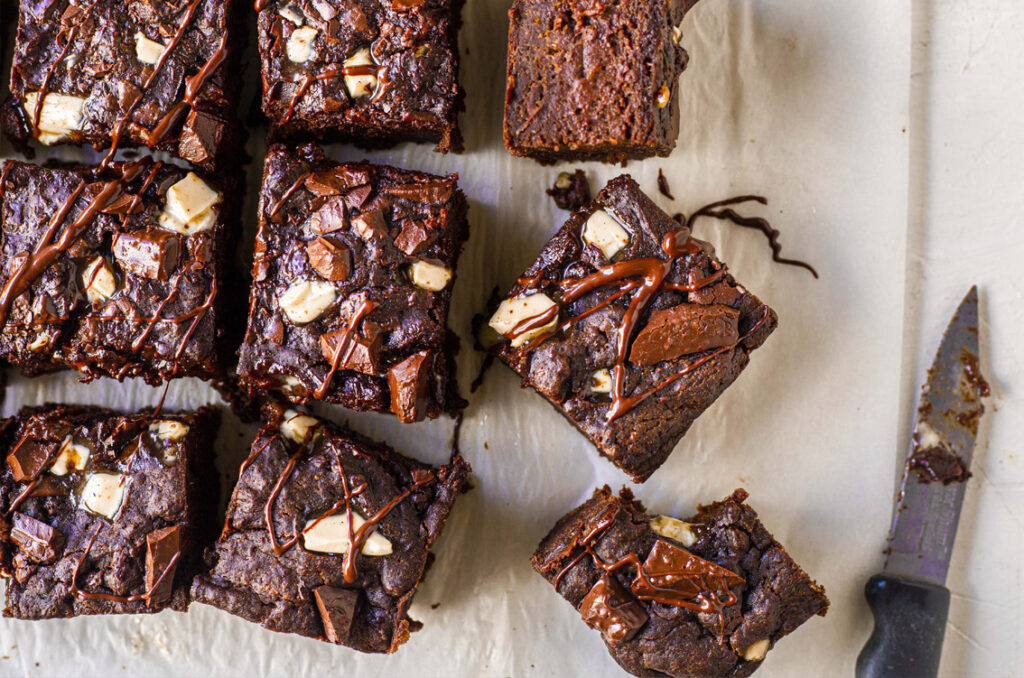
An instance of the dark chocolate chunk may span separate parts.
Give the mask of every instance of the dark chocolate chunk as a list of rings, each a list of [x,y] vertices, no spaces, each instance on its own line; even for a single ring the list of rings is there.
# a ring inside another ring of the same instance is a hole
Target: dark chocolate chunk
[[[57,450],[57,444],[37,441],[26,437],[19,441],[17,445],[7,456],[7,463],[11,470],[15,482],[24,482],[34,480],[48,465],[51,458]]]
[[[621,642],[631,640],[648,621],[648,614],[642,605],[618,581],[613,574],[605,573],[591,589],[581,602],[579,611],[584,621],[590,626],[600,631],[610,646],[617,647]]]
[[[741,311],[727,306],[691,304],[684,303],[667,309],[655,310],[651,315],[647,325],[639,333],[633,343],[629,358],[631,362],[641,365],[651,365],[662,361],[675,359],[681,356],[736,344],[739,339],[738,323]]]
[[[388,235],[388,230],[382,213],[380,209],[374,209],[352,217],[351,222],[353,230],[365,240],[370,240],[376,237],[382,237]]]
[[[396,246],[408,255],[411,256],[420,252],[428,247],[436,234],[428,229],[424,222],[410,219],[404,222],[401,231],[395,240]]]
[[[545,192],[552,197],[557,207],[564,210],[577,211],[583,208],[591,199],[590,187],[584,171],[577,169],[571,174],[563,172],[558,175],[553,186]]]
[[[432,360],[430,351],[420,351],[390,368],[388,372],[388,379],[391,395],[391,410],[403,422],[407,423],[417,421],[424,418]]]
[[[310,265],[319,275],[327,280],[336,282],[346,280],[349,276],[352,264],[350,251],[346,245],[335,238],[325,237],[319,237],[307,244],[307,254]]]
[[[354,209],[361,209],[369,197],[373,189],[372,185],[368,185],[357,186],[349,190],[345,195],[345,199],[348,206]]]
[[[187,118],[182,130],[178,148],[178,155],[184,159],[199,165],[215,161],[217,152],[223,145],[225,138],[227,123],[214,116],[194,108]]]
[[[376,324],[364,321],[362,332],[357,334],[347,328],[322,334],[320,338],[320,348],[326,360],[341,369],[353,370],[368,375],[376,375],[381,373],[380,357],[382,342],[382,334]],[[341,349],[341,355],[335,355]]]
[[[176,235],[160,228],[149,228],[140,230],[117,234],[113,243],[112,250],[114,257],[125,270],[140,276],[155,280],[167,280],[176,267],[179,257],[180,240]]]
[[[341,197],[332,197],[309,217],[309,227],[314,233],[327,234],[344,229],[346,225],[346,217],[347,213],[345,199]]]
[[[62,555],[66,540],[65,535],[57,529],[44,522],[20,512],[14,512],[10,534],[11,541],[31,560],[38,563],[51,563]]]
[[[325,636],[330,643],[343,644],[348,640],[352,625],[355,618],[359,595],[359,589],[347,589],[325,585],[317,587],[313,590],[315,600],[323,625]]]
[[[152,606],[162,604],[170,598],[173,589],[175,572],[178,564],[177,559],[182,550],[182,525],[174,525],[149,532],[146,537],[146,577],[147,605]]]

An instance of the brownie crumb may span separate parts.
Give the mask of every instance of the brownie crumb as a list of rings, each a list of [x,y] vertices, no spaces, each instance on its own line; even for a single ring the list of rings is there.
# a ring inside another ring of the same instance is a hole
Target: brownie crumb
[[[563,172],[559,174],[553,186],[545,192],[552,197],[555,203],[562,210],[577,211],[590,202],[591,196],[589,184],[584,171],[577,169],[573,173]]]
[[[659,167],[657,183],[659,192],[664,196],[671,200],[675,200],[674,196],[672,193],[667,180],[661,168]]]

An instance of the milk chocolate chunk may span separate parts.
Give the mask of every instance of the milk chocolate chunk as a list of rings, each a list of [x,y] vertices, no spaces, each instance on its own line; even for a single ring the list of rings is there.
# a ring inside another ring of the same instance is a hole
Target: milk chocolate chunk
[[[741,311],[726,306],[690,304],[685,303],[673,307],[652,312],[648,323],[637,336],[631,349],[629,360],[635,364],[649,365],[685,355],[736,344],[739,340],[738,323]]]
[[[365,240],[370,240],[376,237],[384,237],[389,233],[381,209],[374,209],[353,217],[351,220],[353,230]]]
[[[315,194],[321,196],[340,195],[348,189],[369,184],[371,180],[372,174],[370,168],[359,168],[340,166],[336,168],[312,173],[306,178],[305,183],[306,188]]]
[[[31,560],[38,563],[50,563],[60,557],[63,552],[66,541],[64,534],[57,529],[44,522],[20,512],[14,512],[10,534],[11,541]]]
[[[149,606],[156,605],[166,602],[172,593],[175,573],[178,562],[176,558],[181,551],[182,543],[182,525],[176,525],[159,529],[149,533],[146,538],[146,601]]]
[[[7,463],[11,470],[15,482],[24,482],[34,480],[48,464],[57,447],[56,443],[42,443],[24,437],[7,457]]]
[[[357,186],[347,192],[345,198],[348,205],[354,209],[359,209],[365,204],[372,190],[372,186],[368,185]]]
[[[344,198],[336,197],[330,199],[319,208],[309,219],[309,227],[314,233],[327,234],[344,229],[346,225],[346,207]]]
[[[328,362],[337,365],[338,369],[347,369],[370,375],[376,375],[381,373],[380,357],[382,342],[382,335],[377,324],[370,322],[363,322],[363,332],[357,334],[347,328],[326,333],[320,336],[321,351]]]
[[[609,645],[615,648],[622,642],[632,639],[647,622],[648,615],[645,609],[611,573],[605,573],[590,590],[581,603],[579,610],[582,618],[590,626],[600,631]]]
[[[641,573],[631,584],[632,591],[638,598],[658,601],[668,605],[691,606],[712,594],[720,598],[728,594],[729,587],[744,584],[744,579],[727,569],[697,556],[660,538],[655,544],[642,566]]]
[[[187,118],[182,130],[178,151],[179,156],[193,163],[200,165],[204,163],[216,160],[216,153],[223,143],[227,124],[213,115],[193,109]]]
[[[395,241],[396,246],[408,255],[411,256],[420,252],[428,247],[435,235],[422,221],[412,220],[411,219],[404,222],[402,229]]]
[[[336,282],[346,280],[351,272],[351,252],[345,244],[335,238],[325,237],[319,237],[306,245],[308,259],[311,266],[319,275],[327,280]]]
[[[424,182],[386,187],[385,192],[392,196],[426,204],[439,204],[445,202],[452,196],[452,183],[447,181],[428,181]]]
[[[420,351],[391,367],[388,372],[388,379],[391,395],[391,411],[404,423],[419,421],[425,416],[430,371],[431,351]]]
[[[137,275],[155,280],[167,280],[175,269],[179,260],[180,240],[176,235],[159,228],[150,228],[142,230],[118,234],[114,241],[112,250],[115,258],[122,268]]]
[[[344,644],[350,633],[358,602],[359,593],[358,589],[347,589],[324,585],[315,588],[313,592],[317,607],[321,616],[325,635],[328,641],[337,644]]]

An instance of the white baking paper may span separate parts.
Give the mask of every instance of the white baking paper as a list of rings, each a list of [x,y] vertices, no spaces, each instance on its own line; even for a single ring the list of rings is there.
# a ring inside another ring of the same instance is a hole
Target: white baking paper
[[[890,514],[899,411],[907,202],[907,115],[910,17],[908,3],[889,0],[701,0],[682,26],[691,64],[681,79],[681,138],[671,158],[631,163],[626,169],[666,210],[689,212],[708,202],[741,193],[763,193],[771,202],[760,212],[781,230],[786,254],[811,261],[822,274],[818,281],[801,269],[773,264],[761,234],[706,220],[697,224],[697,235],[712,242],[738,279],[778,311],[781,325],[725,395],[698,421],[666,464],[635,492],[653,511],[682,515],[743,485],[766,525],[809,573],[825,586],[834,606],[827,617],[811,620],[770,652],[759,676],[848,675],[870,623],[860,594],[864,581],[881,563],[879,530]],[[529,566],[528,557],[554,521],[602,484],[629,484],[560,415],[498,364],[467,409],[461,449],[474,468],[474,490],[458,501],[412,611],[425,627],[392,656],[370,656],[300,637],[274,633],[207,606],[195,605],[190,612],[38,622],[0,621],[0,675],[103,675],[518,676],[619,675],[597,634]],[[471,237],[460,265],[451,322],[463,340],[459,379],[466,391],[482,358],[471,351],[470,318],[483,307],[493,285],[508,286],[566,217],[544,194],[559,170],[507,155],[501,140],[507,0],[471,0],[464,10],[462,81],[467,91],[466,153],[444,157],[419,144],[372,154],[336,145],[328,153],[339,160],[365,157],[419,170],[458,173],[471,203]],[[32,380],[12,376],[3,413],[44,401],[95,403],[130,409],[157,403],[159,391],[134,382],[79,384],[71,373]],[[451,421],[403,425],[389,417],[317,408],[424,461],[441,462],[448,454]],[[252,433],[228,415],[219,443],[220,467],[230,481]],[[220,401],[201,381],[181,380],[171,384],[165,405],[172,409]],[[246,230],[251,243],[262,143],[253,138]],[[595,191],[623,169],[585,163]],[[657,170],[662,167],[678,200],[670,202],[656,191]],[[249,89],[257,79],[251,50]],[[65,157],[87,157],[73,149],[59,151]]]

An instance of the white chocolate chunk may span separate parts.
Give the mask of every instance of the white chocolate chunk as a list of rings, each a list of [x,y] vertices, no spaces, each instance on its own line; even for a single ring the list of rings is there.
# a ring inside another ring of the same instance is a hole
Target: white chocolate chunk
[[[681,23],[680,25],[674,26],[672,30],[673,39],[674,43],[678,44],[681,42],[682,36]]]
[[[743,658],[748,661],[761,661],[765,657],[770,645],[770,640],[766,638],[757,641],[747,647],[743,654]]]
[[[326,553],[344,554],[350,550],[348,517],[344,511],[330,515],[317,522],[311,520],[306,523],[303,533],[304,545],[307,550]],[[361,554],[369,556],[383,556],[391,554],[393,550],[392,543],[375,529],[363,543]],[[361,515],[353,511],[353,531],[358,530],[366,521]]]
[[[308,61],[316,55],[313,43],[318,33],[317,30],[311,27],[302,27],[294,30],[291,34],[286,45],[286,53],[289,60],[296,63],[303,63]]]
[[[697,537],[692,528],[692,524],[670,517],[661,515],[652,518],[649,524],[651,529],[658,534],[678,542],[687,548],[692,547],[696,542]]]
[[[345,85],[350,95],[354,98],[372,95],[377,88],[378,82],[376,74],[346,74],[344,77]],[[358,50],[344,61],[343,66],[346,69],[359,66],[370,66],[374,64],[369,48],[365,47]]]
[[[93,303],[104,301],[117,292],[117,282],[111,266],[104,257],[97,257],[88,264],[81,275],[81,284],[85,291],[87,299]]]
[[[291,322],[295,324],[303,324],[311,322],[320,317],[335,301],[337,294],[333,285],[324,281],[312,281],[304,280],[292,284],[279,298],[279,306]]]
[[[297,26],[302,26],[304,23],[304,15],[293,5],[287,5],[279,10],[279,15]]]
[[[146,64],[155,65],[160,59],[164,53],[166,46],[158,42],[149,39],[141,32],[136,32],[135,36],[136,44],[136,53],[138,60]]]
[[[46,94],[42,101],[39,119],[39,131],[38,140],[42,143],[49,145],[54,143],[65,137],[72,131],[80,129],[85,98],[52,92]],[[30,120],[34,120],[39,98],[39,92],[30,92],[25,95],[24,108]]]
[[[193,172],[189,172],[185,177],[170,187],[167,192],[165,207],[158,220],[159,225],[166,229],[188,235],[209,229],[216,221],[216,213],[210,208],[222,200],[223,196],[208,185]]]
[[[70,472],[78,471],[83,469],[88,461],[92,450],[86,445],[74,442],[73,438],[69,435],[63,441],[57,457],[49,469],[50,473],[59,476],[63,476]]]
[[[82,502],[85,507],[92,512],[112,520],[116,517],[123,503],[126,491],[126,484],[122,482],[124,478],[123,474],[113,473],[94,473],[89,476],[82,491]]]
[[[149,425],[148,430],[155,435],[158,440],[165,441],[178,441],[185,437],[190,429],[188,425],[179,421],[171,420],[161,420],[153,422]]]
[[[301,443],[305,443],[309,441],[318,430],[321,424],[318,419],[295,410],[289,410],[285,412],[280,428],[281,433],[288,439],[294,442]]]
[[[607,259],[611,260],[614,256],[629,244],[630,236],[617,219],[610,214],[608,210],[598,209],[588,218],[584,226],[582,234],[583,241],[600,249]]]
[[[542,326],[532,328],[524,332],[513,334],[515,328],[525,321],[537,318],[547,312],[557,304],[544,293],[536,293],[531,295],[506,299],[502,301],[488,323],[493,329],[510,340],[513,347],[518,347],[537,336],[555,327],[558,321],[557,314],[547,323]]]
[[[48,347],[52,340],[51,336],[47,334],[40,334],[28,345],[28,349],[34,352],[39,352]]]
[[[602,368],[592,373],[590,377],[590,391],[594,393],[605,394],[611,393],[613,382],[612,375],[609,369]]]
[[[411,265],[410,270],[410,278],[415,285],[423,289],[431,291],[440,291],[444,289],[452,279],[452,271],[445,267],[422,260],[418,260]]]

